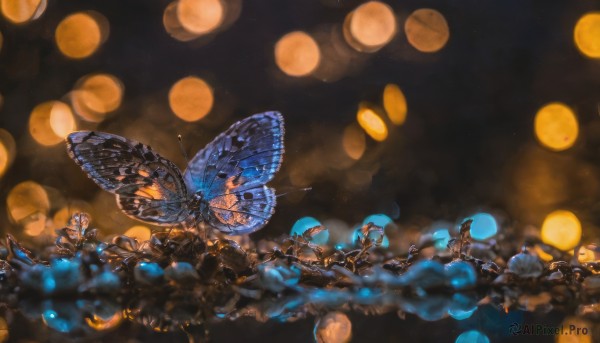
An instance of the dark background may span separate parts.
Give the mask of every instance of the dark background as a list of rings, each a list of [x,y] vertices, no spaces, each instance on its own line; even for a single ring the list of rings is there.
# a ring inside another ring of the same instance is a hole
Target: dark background
[[[362,55],[338,81],[326,83],[311,77],[297,79],[286,76],[274,65],[273,46],[280,36],[296,29],[316,33],[325,28],[340,27],[347,13],[361,1],[292,1],[268,0],[244,2],[241,15],[231,27],[209,39],[184,43],[171,38],[165,31],[161,20],[167,1],[126,0],[50,2],[42,18],[19,27],[0,19],[4,42],[0,57],[0,92],[5,98],[0,113],[0,126],[10,132],[17,141],[18,155],[10,171],[0,181],[0,206],[16,183],[30,179],[58,192],[63,198],[91,201],[100,196],[97,187],[68,159],[63,146],[41,147],[33,142],[27,130],[28,116],[34,106],[46,100],[61,99],[83,75],[95,72],[113,73],[125,86],[123,105],[96,129],[123,134],[127,128],[145,122],[146,137],[137,137],[183,168],[185,164],[175,136],[181,133],[191,155],[236,120],[264,110],[281,110],[286,120],[286,152],[284,164],[272,185],[281,190],[294,189],[289,177],[295,168],[304,168],[313,190],[282,197],[270,224],[253,237],[275,236],[288,231],[295,220],[307,214],[323,220],[336,217],[352,225],[371,213],[385,213],[396,219],[399,227],[425,226],[433,220],[456,221],[481,209],[495,213],[506,230],[522,230],[528,225],[539,226],[546,213],[558,208],[572,209],[584,223],[584,241],[597,240],[600,211],[598,190],[600,135],[600,61],[586,58],[575,47],[572,36],[575,23],[586,12],[600,9],[598,1],[386,1],[398,15],[399,31],[391,43],[376,53]],[[338,169],[328,157],[344,127],[354,122],[359,101],[379,102],[386,83],[397,83],[406,95],[409,111],[405,125],[391,128],[389,139],[380,143],[368,139],[366,155],[349,169]],[[110,24],[110,37],[92,57],[78,61],[64,58],[53,44],[54,28],[64,16],[79,10],[95,10],[105,15]],[[353,320],[356,341],[416,339],[451,342],[461,331],[452,320],[426,324],[413,318],[400,322],[395,315]],[[548,151],[538,145],[533,133],[533,116],[542,105],[556,101],[564,102],[576,111],[580,126],[580,136],[574,148],[558,153]],[[215,93],[215,108],[205,119],[189,124],[178,119],[169,111],[167,93],[173,83],[187,75],[198,75],[211,83]],[[417,8],[435,8],[447,18],[451,38],[442,50],[433,54],[420,53],[408,44],[402,29],[405,18]],[[304,342],[311,338],[312,318],[295,324],[235,325],[236,340]],[[347,185],[347,172],[366,170],[373,176],[367,187],[357,188]],[[96,216],[94,222],[108,233],[122,232],[132,223],[123,219],[106,222]],[[214,329],[216,341],[232,340],[234,333],[227,324]],[[1,230],[19,234],[2,210],[0,217]],[[481,328],[478,310],[468,328]],[[484,330],[492,338],[498,338],[492,331]]]

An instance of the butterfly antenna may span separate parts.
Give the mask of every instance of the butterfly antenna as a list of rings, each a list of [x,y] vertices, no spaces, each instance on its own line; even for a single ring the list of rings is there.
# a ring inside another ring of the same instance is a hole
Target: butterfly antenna
[[[308,191],[312,190],[312,187],[308,187],[304,188],[301,188],[293,189],[289,191],[283,193],[277,194],[274,196],[279,197],[284,196],[291,193],[302,191]]]
[[[189,157],[184,147],[181,133],[180,135],[179,133],[178,138],[180,149],[186,161],[186,169],[189,167],[190,163]],[[194,173],[190,172],[189,174],[193,182],[196,182],[195,178]]]
[[[189,158],[183,144],[182,137],[182,135],[180,134],[177,136],[178,138],[180,149],[186,161],[186,166],[189,165]]]

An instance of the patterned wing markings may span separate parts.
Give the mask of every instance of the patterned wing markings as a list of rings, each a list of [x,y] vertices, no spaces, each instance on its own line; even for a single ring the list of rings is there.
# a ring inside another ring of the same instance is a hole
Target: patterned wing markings
[[[263,227],[268,221],[274,212],[274,208],[276,204],[276,199],[274,189],[266,186],[262,186],[238,192],[219,195],[213,198],[209,201],[208,212],[205,217],[210,221],[210,225],[214,226],[221,231],[230,234],[243,234],[253,232]]]
[[[279,169],[284,151],[283,140],[284,129],[282,116],[277,111],[254,115],[236,123],[196,154],[183,176],[177,166],[155,153],[146,145],[113,134],[85,131],[72,133],[67,139],[68,155],[102,188],[116,195],[120,208],[131,217],[157,225],[168,225],[183,224],[190,228],[201,220],[223,232],[234,234],[250,233],[263,227],[273,214],[276,201],[274,190],[265,185]]]
[[[149,146],[115,135],[106,133],[85,131],[71,133],[67,138],[67,148],[69,155],[88,175],[95,183],[105,190],[117,195],[117,201],[121,209],[129,216],[156,225],[173,225],[181,222],[190,215],[187,206],[188,199],[186,186],[178,167],[170,161],[153,152]]]
[[[184,174],[184,178],[190,190],[204,190],[205,197],[209,198],[226,193],[226,190],[235,187],[237,191],[254,188],[265,184],[272,179],[274,175],[279,169],[284,151],[283,140],[284,129],[282,116],[277,112],[267,112],[254,115],[236,123],[227,130],[218,136],[193,158]]]
[[[273,189],[265,186],[279,169],[284,151],[283,139],[284,131],[282,115],[277,112],[267,112],[249,117],[235,124],[218,136],[193,158],[184,174],[184,179],[191,192],[201,192],[208,205],[204,217],[209,221],[209,225],[213,226],[224,232],[239,234],[253,232],[263,227],[273,214],[276,201]]]

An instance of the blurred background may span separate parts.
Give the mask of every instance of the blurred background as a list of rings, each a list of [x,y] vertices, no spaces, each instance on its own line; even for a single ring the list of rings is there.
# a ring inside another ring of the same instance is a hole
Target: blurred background
[[[351,245],[356,226],[370,219],[385,226],[390,249],[401,254],[426,231],[450,233],[468,216],[484,224],[483,241],[502,231],[536,235],[567,252],[580,243],[598,242],[600,217],[600,5],[595,1],[560,2],[532,1],[490,2],[317,0],[293,1],[192,0],[59,2],[43,0],[0,0],[0,208],[0,233],[11,233],[31,245],[52,240],[55,229],[63,227],[71,212],[84,210],[92,215],[92,226],[99,227],[104,237],[125,233],[146,239],[154,228],[125,217],[118,209],[112,195],[99,189],[67,156],[63,137],[75,130],[100,130],[139,140],[184,169],[186,163],[178,145],[178,133],[190,157],[231,124],[254,113],[277,109],[286,117],[286,150],[283,165],[271,184],[282,194],[269,225],[251,237],[274,237],[321,222],[329,229],[329,244]]]

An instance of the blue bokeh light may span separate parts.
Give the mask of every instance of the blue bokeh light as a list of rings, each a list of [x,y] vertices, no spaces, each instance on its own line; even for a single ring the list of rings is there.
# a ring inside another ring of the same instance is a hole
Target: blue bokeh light
[[[469,218],[473,220],[471,224],[470,231],[471,237],[476,240],[485,240],[492,237],[497,233],[498,229],[498,225],[496,220],[491,214],[482,212],[474,215]]]
[[[290,234],[292,236],[296,235],[301,236],[304,232],[313,227],[323,225],[315,218],[306,216],[296,221],[292,227]],[[327,243],[329,239],[329,234],[328,230],[323,230],[323,231],[315,235],[312,240],[313,243],[322,245]]]
[[[475,330],[470,330],[465,332],[464,332],[460,335],[456,339],[455,343],[489,343],[490,341],[488,337],[486,335],[479,331]]]
[[[448,282],[453,288],[458,290],[472,287],[476,285],[477,281],[477,275],[473,267],[470,263],[463,261],[454,261],[445,265],[445,274],[448,279]]]
[[[432,239],[434,240],[434,246],[438,251],[442,251],[447,249],[447,246],[449,241],[451,237],[449,232],[448,229],[442,228],[435,230],[432,235]]]
[[[388,216],[384,214],[374,214],[366,217],[363,221],[362,225],[365,225],[371,222],[376,225],[382,228],[386,228],[385,227],[393,222],[391,218]]]

